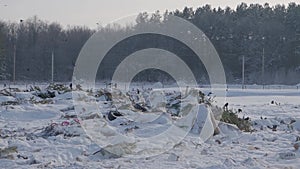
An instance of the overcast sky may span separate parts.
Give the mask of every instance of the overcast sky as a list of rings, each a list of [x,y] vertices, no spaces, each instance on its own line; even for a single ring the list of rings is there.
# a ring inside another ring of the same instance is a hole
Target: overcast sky
[[[265,1],[259,0],[186,0],[0,0],[0,19],[7,21],[17,21],[31,17],[35,15],[44,20],[58,22],[64,25],[85,25],[95,29],[96,23],[100,23],[103,25],[123,17],[138,13],[142,11],[153,12],[156,10],[165,11],[167,8],[170,12],[175,9],[182,9],[186,6],[195,8],[209,3],[213,7],[221,7],[223,8],[227,6],[234,8],[242,2],[251,3],[258,3],[263,4],[267,2],[272,5],[279,4],[287,4],[292,1],[300,4],[300,0],[269,0]]]

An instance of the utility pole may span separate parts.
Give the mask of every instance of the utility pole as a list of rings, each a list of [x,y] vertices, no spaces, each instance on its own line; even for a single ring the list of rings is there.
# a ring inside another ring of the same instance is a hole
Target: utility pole
[[[16,45],[17,41],[17,37],[16,37],[14,45],[13,61],[13,82],[15,86],[16,72],[16,52],[17,48]]]
[[[16,77],[16,62],[17,46],[18,36],[17,32],[19,28],[19,25],[17,25],[17,28],[18,29],[14,30],[15,40],[14,45],[13,60],[13,82],[15,85]],[[23,21],[21,18],[19,22],[20,22],[20,25]]]
[[[246,88],[245,87],[244,85],[245,81],[245,58],[243,55],[242,60],[242,89]]]
[[[263,47],[262,61],[262,82],[263,88],[264,90],[264,86],[265,78],[264,80],[265,66],[265,62],[264,64],[265,60],[265,50]]]
[[[52,63],[51,76],[51,82],[54,83],[54,53],[52,50]]]

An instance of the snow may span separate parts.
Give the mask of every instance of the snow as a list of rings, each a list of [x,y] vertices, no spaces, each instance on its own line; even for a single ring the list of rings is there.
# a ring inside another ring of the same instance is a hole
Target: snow
[[[218,169],[223,168],[300,168],[300,150],[294,149],[294,144],[299,143],[297,139],[300,135],[300,91],[293,87],[288,88],[275,86],[271,89],[262,89],[256,86],[248,86],[247,89],[232,88],[228,89],[226,98],[216,96],[214,104],[222,107],[225,101],[229,103],[229,109],[237,110],[242,108],[242,112],[238,113],[239,117],[249,117],[253,126],[254,131],[250,133],[240,131],[236,126],[220,122],[219,126],[221,133],[211,137],[205,143],[199,137],[206,118],[210,110],[200,105],[196,122],[190,133],[171,148],[161,146],[167,150],[154,156],[117,156],[136,152],[135,145],[121,140],[114,140],[122,144],[115,146],[107,145],[106,149],[102,149],[86,132],[81,125],[85,124],[85,117],[92,125],[93,119],[88,119],[97,116],[101,117],[107,115],[110,109],[105,97],[96,98],[86,93],[80,102],[74,102],[71,92],[57,94],[55,98],[51,99],[51,103],[44,104],[40,103],[32,103],[30,99],[41,101],[33,92],[15,92],[10,96],[0,96],[0,102],[17,101],[18,105],[1,105],[0,110],[0,155],[0,168],[200,168]],[[128,136],[135,135],[144,138],[151,137],[168,130],[175,121],[169,113],[160,113],[165,110],[163,105],[170,103],[175,106],[179,100],[173,99],[179,95],[175,92],[164,99],[158,96],[162,93],[156,92],[152,93],[141,89],[141,95],[132,95],[134,101],[148,102],[142,99],[144,95],[148,96],[149,105],[147,109],[156,111],[143,113],[134,109],[129,99],[115,91],[118,97],[114,102],[119,111],[124,115],[113,121],[103,121],[115,130]],[[13,157],[13,159],[6,158],[3,149],[17,145],[17,152],[9,152]],[[104,127],[102,131],[106,136],[118,134]],[[76,104],[87,106],[80,109],[81,116],[77,117]],[[93,104],[96,100],[99,104],[99,110],[93,110]],[[206,94],[210,93],[210,88],[200,88]],[[157,140],[161,145],[165,145],[165,140]],[[275,131],[271,130],[274,124],[278,126]],[[148,147],[153,146],[154,142],[149,142]],[[111,149],[115,154],[105,151]],[[209,124],[213,125],[210,118]],[[159,83],[154,86],[161,86]],[[168,90],[173,92],[173,88]],[[222,89],[217,89],[216,93]],[[153,153],[149,151],[144,153]],[[192,98],[186,97],[187,100]]]

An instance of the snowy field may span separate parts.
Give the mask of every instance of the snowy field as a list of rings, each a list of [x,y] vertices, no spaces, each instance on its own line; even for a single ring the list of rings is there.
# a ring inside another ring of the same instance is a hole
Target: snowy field
[[[85,133],[81,126],[83,119],[94,119],[101,118],[98,113],[83,108],[81,118],[78,117],[73,105],[72,92],[67,89],[46,89],[46,85],[42,85],[41,90],[31,88],[27,86],[16,86],[23,90],[0,89],[0,168],[130,168],[208,168],[212,169],[233,168],[300,168],[300,124],[300,91],[296,86],[290,87],[274,87],[263,90],[259,87],[251,86],[243,90],[238,87],[230,87],[227,92],[226,100],[217,96],[215,104],[221,107],[228,101],[228,108],[235,111],[242,110],[237,115],[242,118],[248,118],[252,125],[253,132],[241,132],[237,127],[223,123],[219,123],[221,133],[212,137],[204,143],[198,141],[196,133],[190,133],[171,149],[156,156],[135,158],[131,157],[119,157],[103,152],[99,146]],[[106,97],[94,91],[89,91],[83,101],[88,105],[90,101],[100,102],[99,111],[104,112],[108,111],[108,101]],[[136,123],[134,128],[119,127],[121,131],[141,133],[148,135],[146,128],[153,126],[168,127],[168,123],[158,120],[148,125]],[[171,93],[167,102],[176,101],[177,93]],[[210,88],[200,88],[206,94],[210,93]],[[134,93],[129,93],[129,97],[136,97]],[[140,89],[143,95],[148,91]],[[128,109],[133,110],[132,105],[128,105]],[[152,134],[156,133],[148,130]],[[113,121],[107,123],[116,123]]]

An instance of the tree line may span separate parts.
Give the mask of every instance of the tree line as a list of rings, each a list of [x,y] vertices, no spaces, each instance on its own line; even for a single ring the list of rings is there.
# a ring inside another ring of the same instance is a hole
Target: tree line
[[[122,27],[118,25],[109,25],[105,27],[100,27],[96,30],[81,26],[71,26],[64,28],[58,23],[51,23],[41,20],[35,16],[26,20],[21,20],[17,23],[0,21],[0,80],[12,81],[13,77],[14,61],[14,56],[16,56],[16,81],[41,81],[46,82],[51,79],[51,55],[54,54],[55,58],[54,63],[55,67],[54,72],[55,81],[70,81],[78,54],[87,40],[97,31],[106,38],[112,37],[116,34],[128,33],[140,29],[144,26],[151,25],[162,26],[167,23],[166,19],[168,15],[173,15],[186,19],[201,29],[210,40],[218,52],[225,69],[227,80],[230,83],[241,83],[242,58],[245,57],[245,82],[249,84],[275,84],[295,84],[300,82],[300,5],[291,2],[288,6],[281,5],[271,6],[267,3],[263,5],[242,3],[234,9],[228,7],[224,9],[220,8],[212,8],[209,4],[195,9],[186,7],[182,10],[168,11],[161,13],[157,10],[154,14],[149,14],[145,12],[139,14],[136,20],[136,25]],[[187,53],[188,51],[169,42],[169,39],[160,38],[160,42],[142,38],[141,39],[135,39],[136,43],[132,43],[122,46],[117,49],[117,54],[127,54],[132,48],[141,48],[140,45],[144,43],[150,46],[154,46],[158,43],[168,49],[170,49],[183,55]],[[171,78],[164,73],[156,70],[148,73],[142,73],[140,79],[145,80],[167,78]],[[112,65],[103,65],[97,78],[102,80],[107,78],[106,73],[101,73],[101,71],[113,71]],[[202,64],[190,62],[190,66],[198,69],[205,74],[205,70]],[[199,75],[198,77],[202,83],[207,83],[208,79],[207,75]],[[262,59],[264,55],[264,75],[262,75]]]

